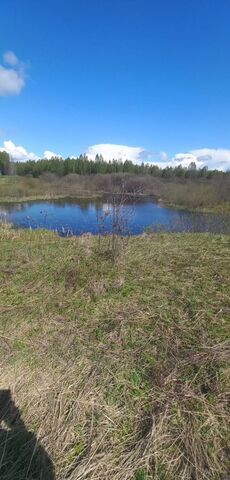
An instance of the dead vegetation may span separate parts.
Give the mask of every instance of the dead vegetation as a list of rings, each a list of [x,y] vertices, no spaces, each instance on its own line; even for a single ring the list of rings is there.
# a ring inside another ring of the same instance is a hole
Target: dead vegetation
[[[1,283],[0,364],[1,374],[0,389],[9,389],[28,430],[37,438],[51,460],[58,480],[151,480],[225,480],[229,469],[229,345],[228,341],[229,297],[229,237],[204,234],[161,234],[132,238],[115,263],[98,252],[98,239],[91,237],[60,239],[52,233],[14,230],[4,226],[1,230],[1,246],[0,269]],[[19,476],[17,463],[13,469],[9,452],[5,455],[1,443],[0,472],[7,463],[11,464],[10,475],[0,476],[5,480],[20,480],[32,477]],[[22,455],[32,455],[25,441]]]
[[[160,178],[149,175],[119,174],[103,174],[87,175],[69,174],[63,177],[59,177],[52,173],[46,172],[38,178],[14,176],[5,176],[0,178],[0,200],[2,203],[42,199],[54,199],[72,197],[80,197],[84,198],[91,197],[100,197],[105,194],[114,194],[122,192],[131,195],[149,195],[165,203],[184,208],[195,210],[204,210],[217,211],[225,213],[229,213],[230,196],[230,179],[229,175],[213,177],[204,179],[202,178],[189,179],[185,178]]]

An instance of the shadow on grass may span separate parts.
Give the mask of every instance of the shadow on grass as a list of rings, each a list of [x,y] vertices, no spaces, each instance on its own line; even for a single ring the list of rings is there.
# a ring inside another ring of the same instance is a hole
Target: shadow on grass
[[[28,431],[21,417],[19,410],[12,399],[10,390],[0,390],[0,480],[55,480],[55,474],[54,467],[51,460],[46,452],[39,442],[34,434]]]

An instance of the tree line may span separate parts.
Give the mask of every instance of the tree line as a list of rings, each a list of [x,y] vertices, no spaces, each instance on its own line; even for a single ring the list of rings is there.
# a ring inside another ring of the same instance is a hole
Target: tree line
[[[230,172],[224,173],[217,170],[210,170],[206,167],[198,169],[193,161],[187,168],[180,165],[173,167],[160,168],[156,165],[152,165],[147,163],[135,164],[129,160],[122,161],[118,160],[105,161],[101,155],[96,155],[95,160],[90,160],[85,154],[75,158],[68,158],[64,159],[55,157],[51,159],[42,159],[35,161],[31,160],[24,162],[18,162],[11,164],[9,156],[6,152],[0,152],[0,175],[7,175],[11,173],[23,176],[28,176],[38,177],[46,172],[53,173],[61,177],[70,174],[89,175],[102,174],[125,173],[141,175],[151,175],[157,177],[169,178],[173,177],[184,178],[211,178],[214,176],[222,176],[230,173]]]

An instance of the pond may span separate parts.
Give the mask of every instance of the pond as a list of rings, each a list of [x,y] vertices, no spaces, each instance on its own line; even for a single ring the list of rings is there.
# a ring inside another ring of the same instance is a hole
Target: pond
[[[147,230],[153,231],[196,232],[230,233],[230,223],[229,218],[218,214],[211,214],[193,213],[186,211],[169,208],[161,205],[151,198],[138,197],[140,198],[129,197],[121,200],[118,195],[116,199],[109,197],[97,199],[64,199],[44,201],[31,201],[20,203],[0,205],[0,218],[19,227],[37,229],[42,228],[56,231],[61,235],[65,236],[72,235],[79,235],[89,232],[93,234],[103,233],[106,234],[114,231],[119,234],[129,234],[134,235],[139,234]]]

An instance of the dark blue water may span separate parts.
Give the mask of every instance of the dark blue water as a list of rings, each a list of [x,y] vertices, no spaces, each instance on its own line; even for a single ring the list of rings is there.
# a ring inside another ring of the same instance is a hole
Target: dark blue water
[[[122,206],[119,205],[119,197],[116,206],[112,205],[111,200],[108,198],[95,200],[89,199],[64,199],[52,201],[41,201],[0,205],[0,217],[5,220],[12,223],[16,226],[35,229],[43,228],[56,231],[62,235],[78,235],[89,232],[93,234],[102,233],[109,233],[113,230],[119,234],[139,234],[147,230],[154,231],[199,232],[230,233],[229,219],[220,215],[203,214],[171,209],[160,205],[149,198],[143,199],[138,199],[128,198]]]

